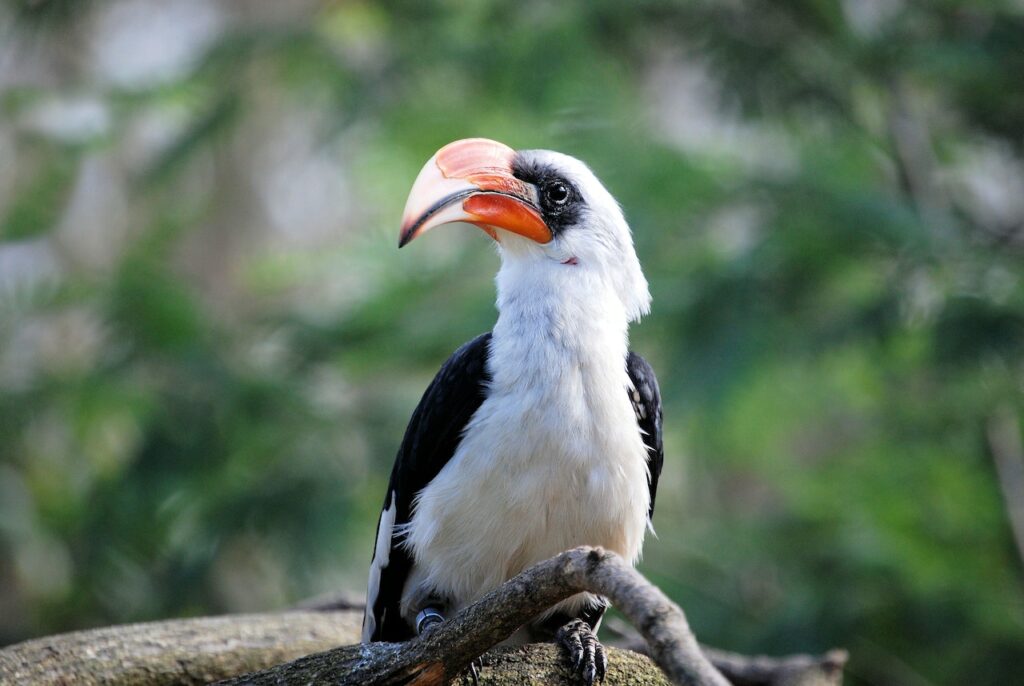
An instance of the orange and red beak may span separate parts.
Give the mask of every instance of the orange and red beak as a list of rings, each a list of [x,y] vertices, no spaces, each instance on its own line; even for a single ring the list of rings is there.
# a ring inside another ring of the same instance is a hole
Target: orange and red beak
[[[401,247],[432,228],[444,224],[459,222],[474,224],[498,241],[497,229],[512,232],[540,243],[550,242],[552,235],[537,206],[536,192],[531,185],[515,177],[512,168],[515,151],[500,143],[487,139],[475,138],[456,141],[440,149],[424,166],[415,181],[405,206],[399,243]]]

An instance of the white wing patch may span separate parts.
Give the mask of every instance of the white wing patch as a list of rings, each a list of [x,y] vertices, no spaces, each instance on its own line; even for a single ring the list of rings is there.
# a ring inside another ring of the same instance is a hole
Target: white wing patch
[[[373,611],[379,592],[379,588],[382,570],[388,566],[389,562],[392,536],[397,509],[396,494],[394,490],[390,495],[391,506],[386,510],[382,512],[378,529],[374,554],[371,564],[369,573],[366,608],[364,614],[362,642],[369,642],[376,627],[376,623]]]

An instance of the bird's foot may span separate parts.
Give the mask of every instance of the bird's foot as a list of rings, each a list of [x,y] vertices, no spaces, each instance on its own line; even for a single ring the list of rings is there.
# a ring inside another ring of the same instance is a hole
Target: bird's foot
[[[590,625],[581,619],[575,619],[560,627],[556,634],[556,641],[568,651],[573,669],[581,675],[587,686],[592,686],[596,681],[600,682],[604,680],[607,668],[607,660],[604,649]]]
[[[443,622],[445,618],[441,612],[435,607],[426,607],[417,614],[416,621],[416,632],[418,636],[421,636],[435,626]]]
[[[468,668],[470,679],[473,686],[479,686],[479,671],[483,666],[482,656],[477,656],[470,664]]]

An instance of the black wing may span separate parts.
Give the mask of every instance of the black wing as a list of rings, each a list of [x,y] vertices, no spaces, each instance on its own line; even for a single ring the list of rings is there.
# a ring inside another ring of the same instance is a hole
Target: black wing
[[[662,424],[662,411],[660,390],[652,368],[643,358],[631,351],[627,358],[627,372],[634,388],[630,390],[630,396],[639,427],[643,433],[643,440],[648,449],[648,456],[650,499],[649,517],[653,518],[657,487],[664,460]]]
[[[413,637],[413,630],[401,617],[399,607],[402,592],[412,565],[412,559],[395,534],[399,526],[409,522],[413,497],[435,477],[454,454],[467,423],[483,402],[490,379],[486,364],[491,334],[486,333],[463,345],[447,360],[423,395],[410,420],[396,458],[378,526],[378,539],[383,535],[390,537],[388,563],[382,565],[376,550],[371,565],[371,585],[364,621],[364,641],[402,641]],[[392,506],[396,507],[392,529],[388,534],[380,531],[384,515]],[[373,575],[378,567],[380,572],[378,591],[373,594]]]

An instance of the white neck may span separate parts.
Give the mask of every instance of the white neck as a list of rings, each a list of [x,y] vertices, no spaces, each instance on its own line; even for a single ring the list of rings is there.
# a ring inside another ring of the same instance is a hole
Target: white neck
[[[496,387],[522,380],[524,370],[535,371],[551,384],[550,374],[576,369],[582,371],[623,369],[628,349],[628,321],[620,299],[594,269],[588,269],[586,264],[568,265],[549,259],[537,259],[514,253],[503,255],[503,263],[496,279],[499,316],[493,332],[492,361],[502,362],[491,369]],[[518,378],[503,378],[506,373]]]

